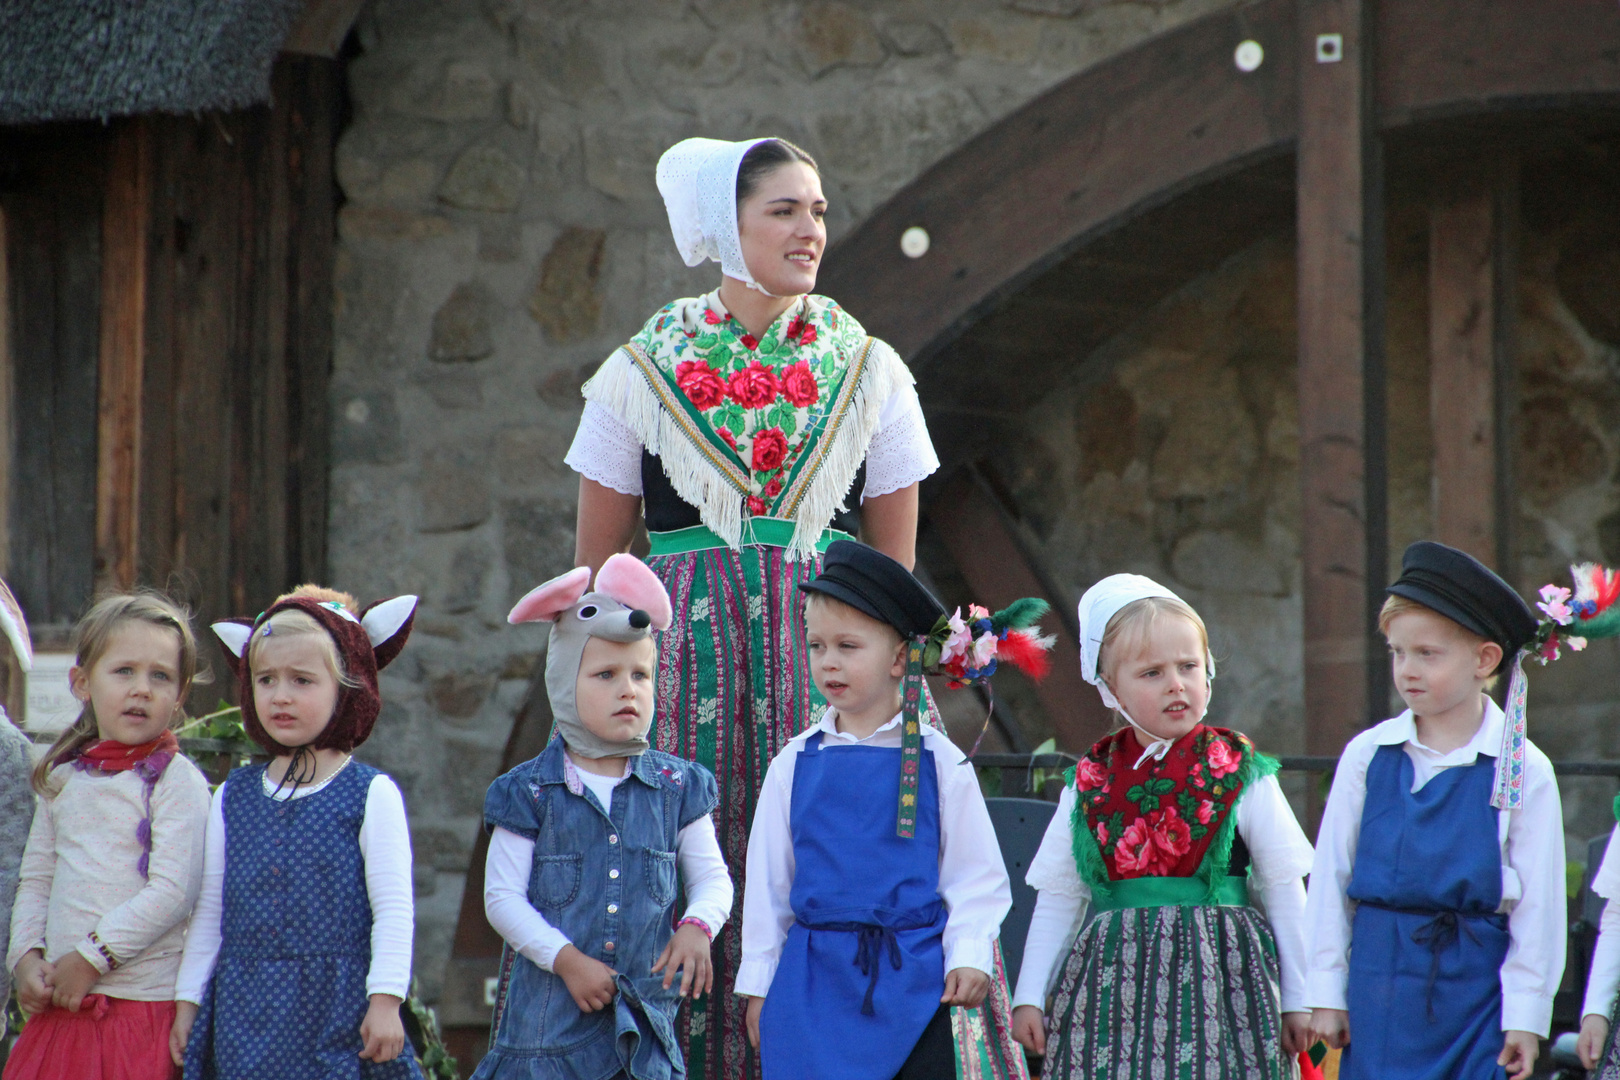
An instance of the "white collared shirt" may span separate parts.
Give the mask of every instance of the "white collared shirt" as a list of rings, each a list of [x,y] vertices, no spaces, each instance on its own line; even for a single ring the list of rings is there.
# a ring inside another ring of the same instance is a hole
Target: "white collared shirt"
[[[1533,743],[1526,743],[1524,808],[1499,814],[1503,901],[1499,910],[1509,914],[1510,943],[1501,970],[1503,1030],[1524,1030],[1546,1037],[1550,1029],[1553,998],[1562,978],[1566,945],[1565,857],[1561,803],[1551,762]],[[1415,792],[1444,769],[1473,765],[1480,754],[1494,759],[1500,751],[1504,716],[1498,705],[1487,699],[1483,723],[1468,744],[1443,755],[1421,744],[1410,709],[1354,737],[1342,753],[1319,830],[1305,916],[1309,952],[1305,1003],[1314,1008],[1347,1009],[1348,958],[1355,902],[1346,896],[1359,842],[1368,767],[1380,746],[1401,745],[1413,765]]]
[[[950,914],[942,937],[946,971],[965,966],[993,974],[993,947],[1011,903],[1010,883],[974,768],[962,765],[966,756],[943,734],[926,723],[922,725],[923,747],[934,754],[940,804],[939,893]],[[837,730],[836,711],[829,708],[818,723],[789,742],[771,763],[759,797],[749,839],[742,933],[742,962],[733,988],[736,994],[764,997],[769,989],[786,938],[795,918],[790,902],[795,866],[790,820],[793,780],[797,757],[812,734],[823,734],[822,750],[836,753],[842,746],[900,747],[902,739],[899,714],[863,740]]]

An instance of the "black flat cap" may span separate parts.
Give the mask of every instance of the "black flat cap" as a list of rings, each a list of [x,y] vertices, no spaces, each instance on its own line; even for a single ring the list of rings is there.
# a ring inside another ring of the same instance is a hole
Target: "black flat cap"
[[[1504,664],[1537,633],[1538,619],[1517,592],[1490,569],[1463,551],[1433,541],[1419,541],[1409,546],[1403,555],[1401,576],[1385,592],[1418,602],[1486,639],[1497,642],[1504,648]]]
[[[905,637],[929,633],[939,618],[946,613],[942,604],[900,563],[871,547],[854,541],[841,540],[833,542],[826,550],[820,576],[797,585],[802,590],[820,593],[843,602],[879,621],[891,625]]]

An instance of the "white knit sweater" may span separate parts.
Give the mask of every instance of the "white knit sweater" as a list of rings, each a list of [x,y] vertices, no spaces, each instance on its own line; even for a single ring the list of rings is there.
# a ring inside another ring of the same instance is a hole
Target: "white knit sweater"
[[[103,776],[60,765],[51,776],[57,795],[39,800],[23,860],[13,914],[6,966],[11,970],[30,949],[41,949],[52,963],[75,950],[104,974],[91,991],[129,1000],[171,1001],[188,922],[201,885],[209,792],[206,779],[192,762],[177,754],[153,789],[151,804],[152,848],[148,878],[143,879],[137,866],[143,850],[136,830],[145,813],[143,780],[133,771]],[[90,937],[92,931],[120,963],[109,973],[107,961]]]

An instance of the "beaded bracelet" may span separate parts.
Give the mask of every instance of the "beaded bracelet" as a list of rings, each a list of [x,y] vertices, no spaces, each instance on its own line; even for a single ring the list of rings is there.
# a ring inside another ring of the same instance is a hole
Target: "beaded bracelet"
[[[120,962],[107,946],[103,943],[96,932],[92,930],[88,935],[89,939],[107,963],[109,972],[116,970],[121,966]]]
[[[713,932],[704,921],[696,917],[688,916],[680,920],[676,925],[677,930],[681,927],[687,925],[695,925],[701,929],[712,943],[713,937]]]

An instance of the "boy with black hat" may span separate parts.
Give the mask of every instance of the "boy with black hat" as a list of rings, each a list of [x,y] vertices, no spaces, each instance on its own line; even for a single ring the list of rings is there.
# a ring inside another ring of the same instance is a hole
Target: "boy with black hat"
[[[1379,620],[1391,651],[1394,681],[1409,709],[1355,737],[1341,756],[1318,836],[1306,912],[1306,938],[1310,943],[1306,988],[1316,1034],[1345,1051],[1340,1074],[1347,1079],[1529,1077],[1551,1021],[1553,996],[1562,978],[1565,948],[1564,842],[1560,800],[1550,761],[1524,737],[1523,649],[1537,638],[1538,620],[1514,589],[1471,556],[1437,543],[1421,541],[1408,548]],[[1483,692],[1502,668],[1511,669],[1507,715]]]
[[[828,547],[821,575],[800,585],[806,592],[807,645],[814,682],[831,705],[816,725],[789,742],[768,768],[749,840],[742,935],[743,957],[734,991],[751,998],[747,1014],[751,1039],[759,1046],[765,1080],[936,1078],[957,1075],[950,1006],[978,1007],[991,988],[1000,924],[1010,907],[1010,885],[974,770],[947,737],[918,717],[923,669],[950,670],[959,682],[981,677],[1031,644],[1039,655],[1047,643],[1021,630],[1040,614],[993,627],[996,618],[973,608],[968,621],[952,615],[898,562],[862,544],[841,540]]]

